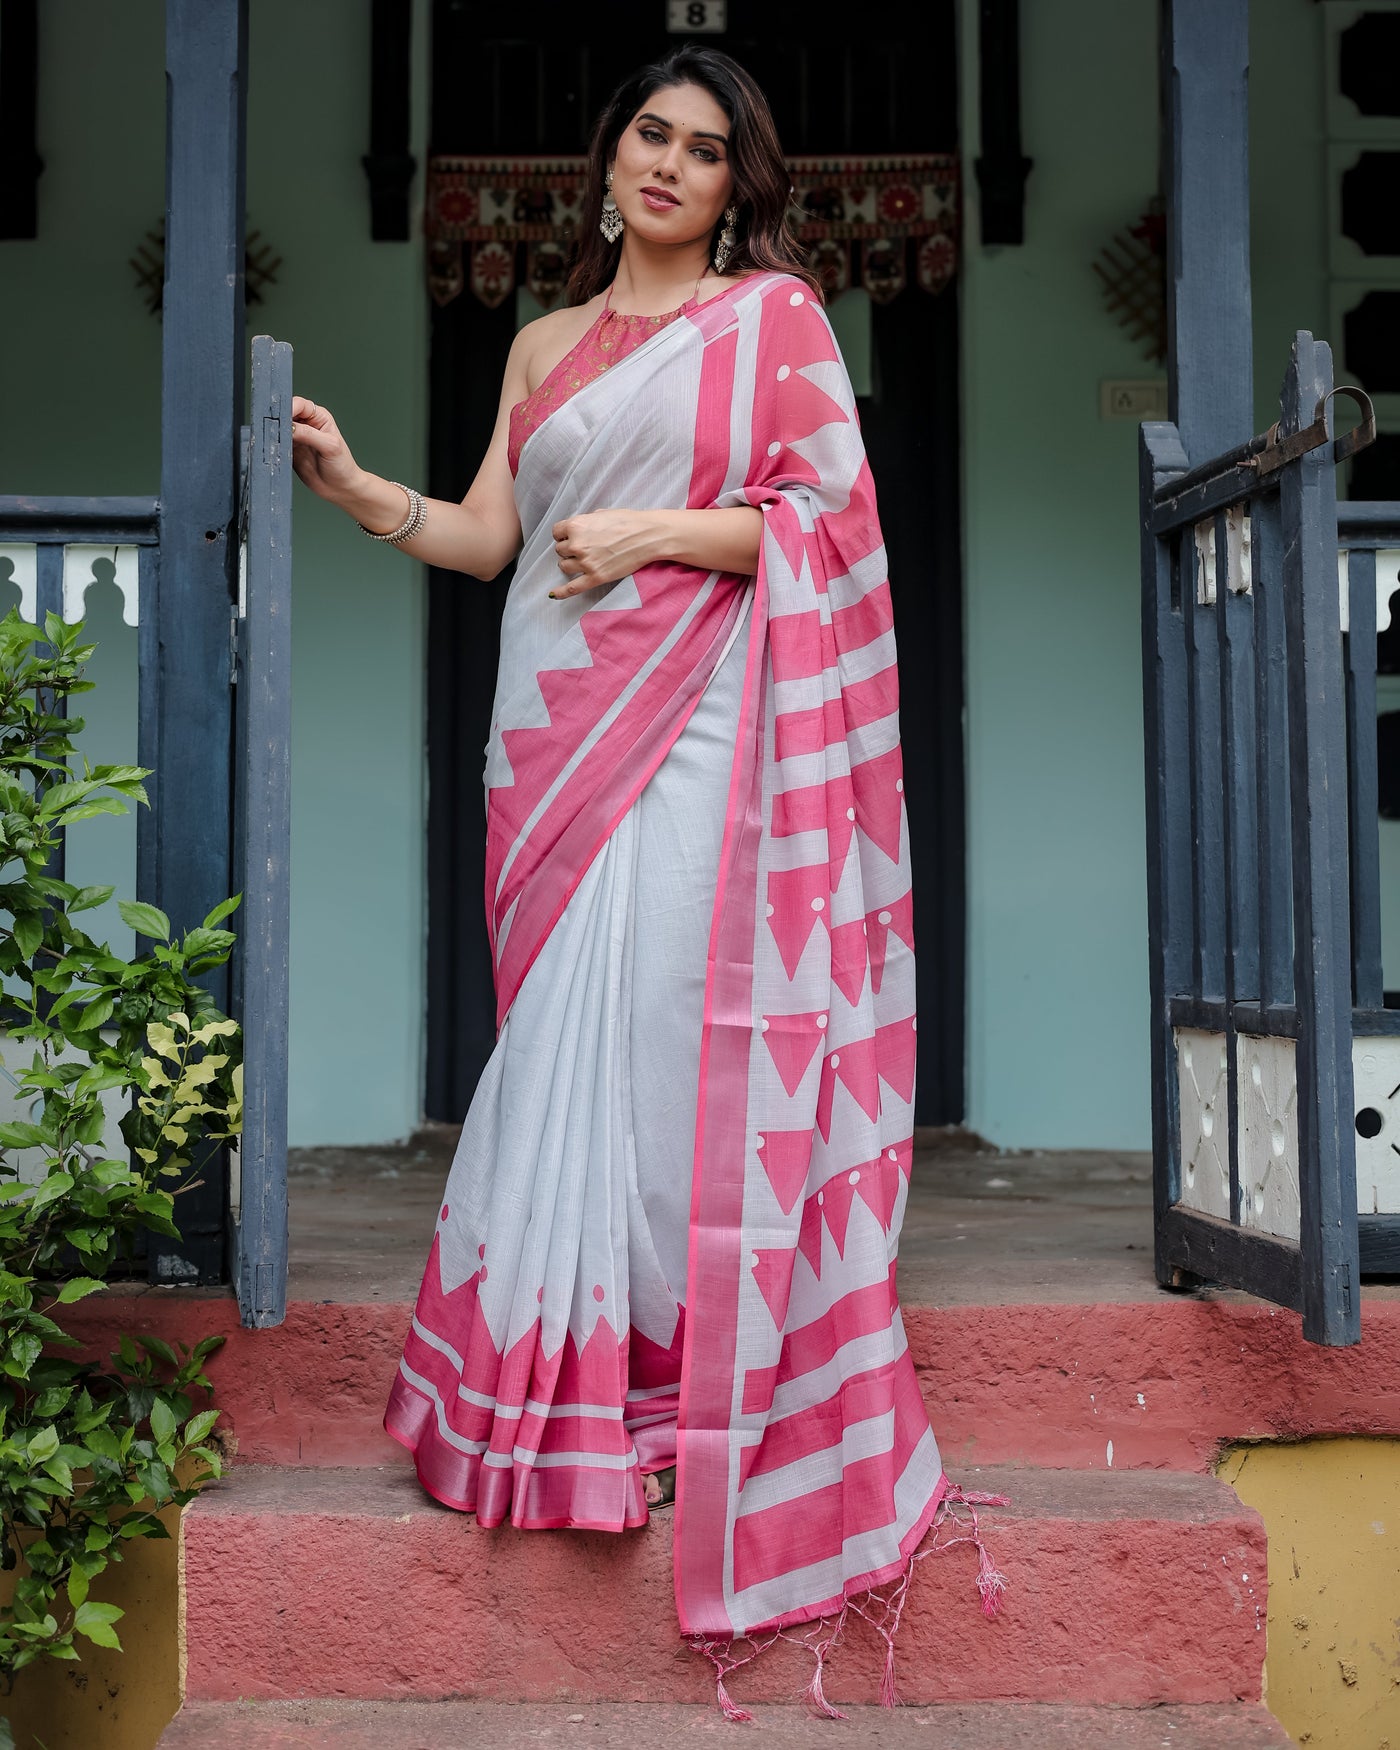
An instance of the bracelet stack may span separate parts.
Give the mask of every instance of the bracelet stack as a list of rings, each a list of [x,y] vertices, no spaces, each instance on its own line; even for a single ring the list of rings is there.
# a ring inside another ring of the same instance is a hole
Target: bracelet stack
[[[409,540],[420,532],[426,520],[426,502],[422,495],[413,488],[401,482],[393,481],[389,483],[406,493],[409,504],[408,514],[402,524],[392,531],[381,533],[370,530],[362,524],[358,525],[365,534],[374,540],[397,544]]]

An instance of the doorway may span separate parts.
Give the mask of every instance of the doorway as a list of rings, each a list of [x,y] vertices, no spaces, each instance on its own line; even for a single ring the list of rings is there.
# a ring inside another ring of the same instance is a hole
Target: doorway
[[[953,0],[887,0],[854,36],[850,8],[816,0],[803,9],[800,38],[783,30],[784,13],[758,0],[729,0],[725,34],[668,36],[664,0],[620,0],[602,10],[543,0],[529,7],[528,32],[502,24],[505,11],[462,0],[434,0],[430,153],[516,157],[582,154],[594,117],[612,89],[634,68],[689,40],[724,49],[749,69],[769,96],[785,151],[792,156],[952,152],[957,146],[957,66]],[[857,383],[859,415],[877,489],[888,554],[901,669],[901,718],[913,867],[920,1037],[916,1122],[954,1125],[964,1118],[965,985],[965,840],[962,589],[959,514],[957,277],[934,296],[914,284],[868,310],[869,368]],[[488,584],[436,569],[430,573],[428,657],[429,889],[426,1113],[434,1119],[460,1123],[496,1038],[492,970],[483,912],[485,819],[482,778],[498,655],[498,627],[510,573]],[[468,290],[433,309],[430,364],[430,492],[460,499],[489,440],[517,315],[512,297],[492,309]]]

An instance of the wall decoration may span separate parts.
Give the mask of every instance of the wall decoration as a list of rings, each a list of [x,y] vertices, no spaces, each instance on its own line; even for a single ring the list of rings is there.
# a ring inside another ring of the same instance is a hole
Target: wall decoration
[[[1152,203],[1134,225],[1114,235],[1092,265],[1099,278],[1108,308],[1150,361],[1165,362],[1167,351],[1165,218],[1158,203]]]
[[[138,289],[142,292],[149,312],[159,315],[162,311],[164,278],[165,230],[163,218],[158,225],[147,232],[130,261]],[[249,306],[262,302],[262,289],[275,282],[282,260],[254,229],[245,233],[245,301]]]
[[[812,251],[812,263],[830,297],[852,284],[862,284],[881,303],[901,293],[912,275],[923,292],[936,295],[957,272],[960,217],[959,161],[953,154],[789,158],[799,235]],[[498,304],[521,277],[546,309],[562,297],[586,184],[585,158],[517,158],[437,156],[428,161],[426,221],[430,293],[440,306],[451,302],[469,286],[487,304]]]

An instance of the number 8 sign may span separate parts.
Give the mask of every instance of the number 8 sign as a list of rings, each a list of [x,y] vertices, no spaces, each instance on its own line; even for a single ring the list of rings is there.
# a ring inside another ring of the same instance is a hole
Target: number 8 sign
[[[726,30],[727,0],[668,0],[666,29],[671,34],[720,33]]]

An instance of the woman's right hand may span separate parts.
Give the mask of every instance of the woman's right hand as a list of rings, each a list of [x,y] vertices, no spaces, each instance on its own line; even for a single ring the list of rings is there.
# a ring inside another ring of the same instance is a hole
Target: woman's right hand
[[[296,474],[316,495],[333,503],[342,504],[353,498],[361,482],[362,474],[329,411],[304,396],[294,396],[292,404],[292,465]]]

